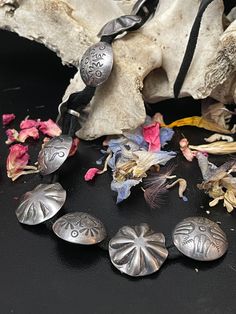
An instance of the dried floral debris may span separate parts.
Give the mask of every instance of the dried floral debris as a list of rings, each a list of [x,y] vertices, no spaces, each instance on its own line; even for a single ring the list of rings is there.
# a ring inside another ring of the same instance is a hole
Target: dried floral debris
[[[5,126],[11,123],[15,118],[16,117],[15,114],[11,113],[13,114],[3,114],[2,117],[2,122],[3,126]]]

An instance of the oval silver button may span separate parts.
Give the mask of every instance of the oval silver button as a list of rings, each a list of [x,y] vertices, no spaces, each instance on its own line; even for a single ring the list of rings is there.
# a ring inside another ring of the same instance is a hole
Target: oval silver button
[[[71,137],[66,135],[60,135],[60,136],[50,139],[44,146],[41,150],[38,157],[39,170],[42,175],[47,175],[52,173],[59,169],[62,164],[64,163],[68,156],[73,142]]]
[[[220,228],[218,224],[206,218],[202,217],[190,217],[178,223],[174,230],[173,235],[173,241],[178,250],[185,255],[193,259],[203,261],[210,261],[218,259],[226,253],[228,247],[228,243],[226,235],[222,229]]]
[[[95,87],[100,85],[105,82],[108,78],[111,72],[113,65],[113,53],[111,45],[105,42],[100,42],[95,44],[88,48],[88,49],[84,54],[81,61],[80,66],[80,74],[82,79],[87,86]]]

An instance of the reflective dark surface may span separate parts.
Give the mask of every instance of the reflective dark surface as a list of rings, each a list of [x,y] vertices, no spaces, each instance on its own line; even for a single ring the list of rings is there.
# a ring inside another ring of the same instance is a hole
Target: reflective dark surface
[[[56,238],[51,229],[52,223],[33,227],[24,227],[17,222],[15,211],[20,196],[37,185],[40,181],[38,176],[26,176],[13,183],[6,177],[5,166],[7,151],[5,144],[4,128],[0,127],[0,214],[0,313],[33,314],[64,314],[68,313],[95,314],[131,313],[140,314],[193,313],[230,314],[236,313],[236,218],[235,213],[228,215],[221,205],[210,211],[210,215],[206,214],[208,197],[196,188],[196,184],[201,182],[201,175],[196,162],[188,163],[179,153],[176,160],[178,164],[177,174],[188,180],[187,196],[190,201],[184,202],[178,198],[176,188],[170,192],[159,209],[151,210],[145,203],[141,190],[136,188],[129,199],[117,207],[115,203],[115,196],[110,190],[111,173],[107,173],[98,177],[94,183],[84,182],[83,176],[88,168],[96,166],[95,162],[100,156],[101,140],[87,143],[82,142],[76,157],[65,164],[61,183],[68,193],[65,210],[61,215],[69,211],[85,210],[101,219],[106,226],[108,234],[113,236],[121,226],[138,224],[145,222],[158,232],[163,232],[167,238],[171,236],[171,232],[177,223],[188,216],[205,216],[215,221],[219,221],[229,240],[229,250],[225,257],[217,261],[205,264],[182,257],[177,260],[167,261],[158,273],[142,279],[133,279],[123,275],[111,265],[107,252],[97,247],[79,247]],[[14,112],[18,117],[11,127],[17,127],[19,122],[28,114],[33,118],[47,119],[56,117],[58,104],[69,81],[75,72],[73,68],[62,67],[58,58],[41,46],[20,38],[12,33],[0,32],[1,47],[0,52],[0,114]],[[177,102],[173,100],[152,106],[152,111],[161,111],[168,122],[181,117],[200,114],[200,103],[187,99]],[[210,132],[186,127],[178,130],[171,144],[172,148],[177,150],[182,133],[194,144],[201,142]],[[36,161],[40,147],[29,141],[32,162]],[[226,157],[214,157],[209,159],[219,164],[224,161]],[[9,90],[16,87],[21,89]]]

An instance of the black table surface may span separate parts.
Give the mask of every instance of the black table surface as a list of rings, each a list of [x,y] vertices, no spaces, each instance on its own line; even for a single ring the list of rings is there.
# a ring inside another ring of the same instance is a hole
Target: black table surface
[[[160,271],[153,275],[139,279],[133,279],[121,274],[111,265],[107,252],[97,247],[84,247],[68,244],[56,238],[49,226],[25,227],[19,224],[15,215],[18,199],[22,194],[36,186],[40,181],[39,175],[31,175],[23,177],[13,183],[7,178],[5,165],[8,149],[5,143],[5,129],[1,127],[0,132],[0,303],[0,313],[33,314],[53,314],[80,313],[84,314],[141,313],[155,314],[160,313],[198,313],[227,314],[236,313],[236,213],[228,214],[221,204],[215,208],[209,209],[208,205],[209,199],[203,192],[198,190],[196,185],[201,182],[201,175],[196,161],[188,162],[182,157],[178,150],[178,142],[183,133],[194,144],[203,143],[203,138],[212,133],[189,126],[176,130],[174,138],[168,148],[178,151],[176,162],[177,166],[176,173],[187,180],[188,186],[186,194],[189,202],[184,202],[178,198],[177,189],[171,190],[158,210],[151,209],[146,205],[140,188],[136,188],[128,200],[117,206],[115,200],[115,195],[110,189],[111,175],[110,171],[96,178],[95,182],[89,184],[82,179],[88,168],[96,166],[95,161],[100,157],[101,139],[91,142],[81,141],[77,155],[65,167],[61,182],[68,194],[65,206],[66,211],[86,211],[99,217],[105,224],[110,235],[114,235],[121,226],[138,224],[142,222],[149,223],[155,231],[163,232],[169,238],[175,225],[185,217],[199,215],[220,222],[228,237],[229,249],[226,256],[217,261],[209,263],[202,263],[182,257],[175,260],[167,261]],[[58,104],[71,77],[75,74],[75,69],[62,66],[59,59],[51,52],[40,45],[21,38],[14,34],[0,31],[0,54],[0,114],[14,112],[17,117],[13,125],[17,129],[20,121],[26,117],[46,119],[56,117]],[[181,117],[200,114],[200,103],[189,98],[184,100],[164,102],[150,107],[151,114],[159,110],[168,122]],[[28,141],[33,163],[40,148],[39,143]],[[210,157],[210,161],[220,164],[229,157]]]

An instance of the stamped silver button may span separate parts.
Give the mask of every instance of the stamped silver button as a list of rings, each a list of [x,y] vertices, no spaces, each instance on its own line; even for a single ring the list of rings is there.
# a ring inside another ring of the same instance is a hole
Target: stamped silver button
[[[60,135],[60,136],[50,139],[48,143],[46,143],[39,153],[38,162],[39,166],[39,170],[42,175],[47,175],[52,173],[59,169],[62,164],[64,163],[68,156],[69,155],[72,144],[72,139],[70,136],[64,135]]]
[[[60,238],[66,241],[73,243],[79,244],[90,245],[95,244],[100,242],[106,238],[106,231],[104,226],[102,222],[97,218],[89,214],[82,212],[73,212],[75,213],[70,213],[63,216],[56,221],[53,225],[53,230],[56,235]]]
[[[95,87],[105,82],[108,78],[111,72],[113,65],[113,53],[111,45],[105,42],[100,42],[95,44],[88,48],[88,49],[84,54],[81,61],[80,66],[80,74],[82,79],[87,86]]]
[[[134,27],[142,22],[142,18],[138,16],[134,15],[125,15],[123,16],[122,16],[113,20],[112,20],[105,24],[98,34],[98,37],[108,36],[121,34],[122,33]]]
[[[178,223],[174,230],[173,235],[173,241],[178,250],[187,256],[193,259],[203,261],[209,261],[218,259],[226,253],[228,247],[228,243],[225,232],[220,228],[218,224],[206,218],[202,217],[190,217]]]
[[[145,276],[153,273],[159,270],[159,269],[166,259],[168,255],[168,252],[165,246],[165,236],[161,233],[156,233],[151,229],[149,225],[145,224],[140,225],[131,227],[132,226],[126,226],[122,227],[114,237],[110,240],[109,245],[109,252],[111,261],[114,266],[123,273],[124,273],[130,276]]]
[[[24,194],[16,211],[16,215],[20,223],[30,225],[36,225],[41,223],[49,219],[55,215],[61,208],[64,204],[66,199],[66,192],[58,182],[53,184],[40,184],[33,190]]]

